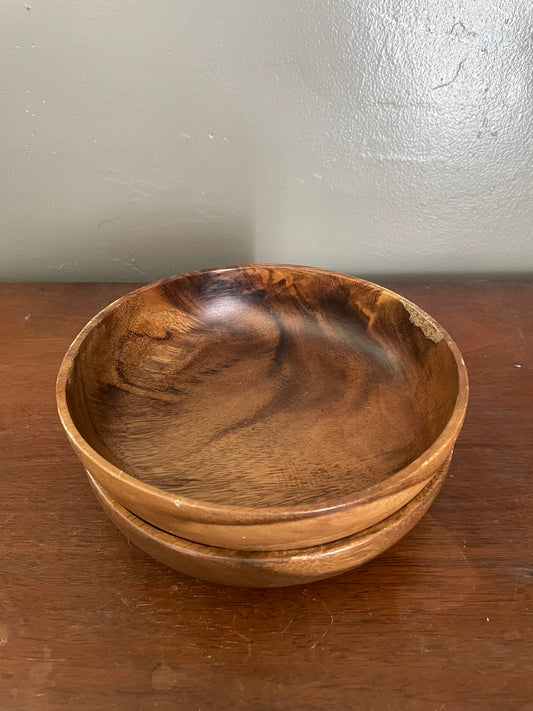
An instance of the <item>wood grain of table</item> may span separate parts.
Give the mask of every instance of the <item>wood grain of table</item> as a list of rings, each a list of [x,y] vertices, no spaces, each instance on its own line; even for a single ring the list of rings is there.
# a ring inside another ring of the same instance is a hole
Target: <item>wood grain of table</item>
[[[4,283],[0,291],[0,710],[106,709],[277,710],[310,709],[391,710],[533,709],[533,281],[473,281],[385,282],[427,310],[453,335],[464,355],[470,377],[471,401],[448,478],[431,510],[408,536],[379,558],[343,576],[307,586],[267,590],[225,588],[196,580],[171,571],[131,546],[102,513],[59,424],[55,409],[54,380],[64,351],[83,324],[103,306],[132,288],[131,284]]]

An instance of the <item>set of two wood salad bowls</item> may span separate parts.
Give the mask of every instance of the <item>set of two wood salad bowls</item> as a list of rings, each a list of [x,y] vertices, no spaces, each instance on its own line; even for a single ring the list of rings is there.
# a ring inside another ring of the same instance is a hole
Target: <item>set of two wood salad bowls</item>
[[[234,585],[267,587],[305,583],[349,570],[378,555],[404,536],[428,510],[446,475],[453,447],[462,425],[469,395],[465,364],[453,340],[430,316],[401,296],[364,280],[320,269],[279,265],[247,265],[182,274],[141,288],[117,300],[94,317],[74,340],[62,363],[57,382],[58,409],[63,426],[103,508],[116,526],[144,551],[177,570],[207,580]]]

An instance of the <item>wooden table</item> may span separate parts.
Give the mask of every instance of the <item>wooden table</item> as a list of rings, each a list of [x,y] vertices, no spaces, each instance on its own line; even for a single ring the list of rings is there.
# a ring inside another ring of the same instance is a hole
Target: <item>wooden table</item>
[[[394,710],[533,709],[533,281],[387,283],[423,307],[449,330],[464,353],[471,380],[471,402],[448,479],[430,512],[407,537],[380,558],[339,578],[301,587],[267,590],[230,589],[191,579],[165,568],[131,546],[103,515],[60,427],[55,411],[54,381],[62,355],[82,325],[99,309],[132,287],[126,284],[0,284],[0,576],[0,709],[207,710],[356,709]]]

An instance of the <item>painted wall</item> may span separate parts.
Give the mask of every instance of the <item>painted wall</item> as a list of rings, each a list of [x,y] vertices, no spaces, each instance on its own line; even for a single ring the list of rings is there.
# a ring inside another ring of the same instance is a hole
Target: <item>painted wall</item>
[[[95,0],[13,1],[0,3],[2,200],[0,279],[95,279],[146,280],[194,268],[263,260],[320,265],[358,274],[522,271],[533,267],[532,133],[533,55],[530,0],[412,0],[177,0]]]

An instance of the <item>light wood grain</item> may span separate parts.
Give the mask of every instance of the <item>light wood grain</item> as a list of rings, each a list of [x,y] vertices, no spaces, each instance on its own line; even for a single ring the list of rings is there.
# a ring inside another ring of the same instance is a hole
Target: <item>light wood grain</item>
[[[266,590],[221,587],[180,575],[131,546],[106,517],[92,493],[78,461],[68,445],[56,413],[54,383],[59,364],[71,340],[92,315],[134,286],[125,284],[0,284],[0,492],[0,708],[7,711],[54,710],[168,711],[172,709],[260,711],[405,709],[409,711],[529,711],[533,694],[533,478],[533,359],[533,284],[524,282],[389,282],[385,284],[422,306],[452,333],[465,357],[471,384],[470,405],[446,482],[432,507],[411,533],[383,555],[352,572],[312,585]]]

